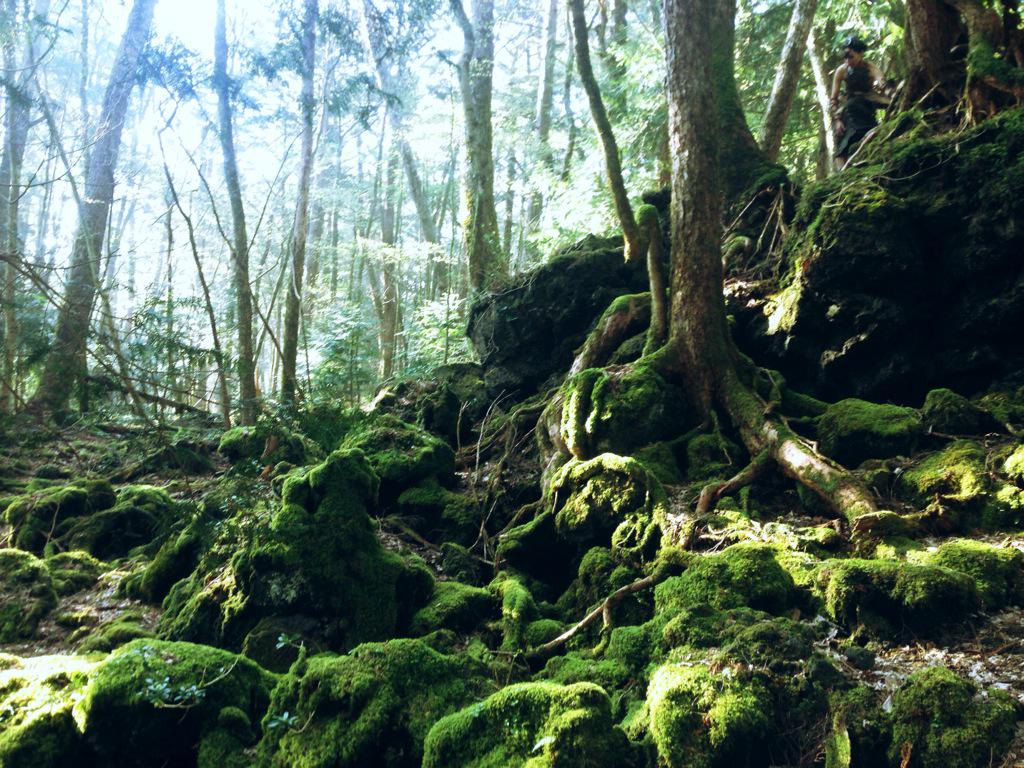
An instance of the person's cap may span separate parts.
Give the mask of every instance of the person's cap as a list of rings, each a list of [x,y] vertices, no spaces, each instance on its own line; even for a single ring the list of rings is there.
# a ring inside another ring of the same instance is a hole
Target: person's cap
[[[861,53],[865,52],[868,46],[865,42],[855,35],[852,35],[845,38],[843,42],[843,48],[852,50]]]

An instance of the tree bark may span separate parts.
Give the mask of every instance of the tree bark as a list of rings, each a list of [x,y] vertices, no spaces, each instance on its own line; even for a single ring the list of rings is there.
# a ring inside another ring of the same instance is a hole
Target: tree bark
[[[257,400],[252,322],[253,315],[252,298],[249,276],[249,244],[234,141],[231,86],[227,70],[228,44],[227,46],[225,0],[218,0],[215,36],[214,86],[218,99],[219,138],[222,150],[225,179],[231,205],[233,234],[231,248],[234,265],[234,281],[238,346],[237,361],[242,425],[250,425],[256,422]]]
[[[535,113],[535,125],[540,152],[541,165],[549,172],[553,170],[554,160],[549,141],[552,117],[555,63],[557,52],[557,36],[559,9],[559,0],[548,0],[543,51],[543,59],[540,72]],[[531,232],[536,231],[543,209],[543,194],[535,183],[530,199],[528,218],[528,224]]]
[[[75,383],[84,383],[86,368],[85,355],[90,318],[98,285],[99,263],[115,186],[114,175],[120,149],[122,132],[142,53],[148,39],[156,0],[135,0],[117,55],[104,98],[97,135],[90,149],[84,197],[79,209],[78,223],[69,276],[53,342],[32,405],[50,414],[65,409]]]
[[[936,85],[947,81],[954,69],[951,54],[959,33],[960,24],[956,10],[942,0],[906,0],[906,50],[910,65],[910,71],[903,97],[904,108],[923,96]]]
[[[302,118],[302,141],[297,203],[294,215],[291,243],[291,278],[287,293],[284,328],[282,371],[280,397],[282,402],[289,403],[294,401],[297,386],[296,374],[299,328],[301,317],[307,237],[309,225],[309,208],[310,182],[313,160],[313,130],[315,106],[313,90],[316,49],[316,27],[319,13],[318,0],[305,0],[302,33],[302,89],[300,98]]]
[[[765,115],[762,130],[761,147],[769,161],[777,161],[784,133],[798,84],[807,38],[813,22],[818,0],[795,0],[787,35]]]
[[[494,291],[506,282],[508,277],[507,255],[501,251],[494,194],[493,128],[492,123],[492,89],[494,54],[493,28],[494,7],[493,0],[472,0],[472,21],[468,16],[460,0],[450,0],[453,13],[463,32],[464,48],[458,67],[464,114],[467,167],[465,186],[466,217],[463,225],[465,249],[469,268],[469,281],[472,292]]]
[[[723,179],[717,167],[721,142],[729,140],[714,119],[717,98],[722,95],[721,83],[712,79],[714,67],[723,64],[713,48],[721,42],[715,35],[693,34],[693,30],[721,28],[731,5],[717,0],[666,0],[667,83],[669,111],[668,122],[673,171],[671,207],[672,227],[669,340],[658,357],[681,381],[695,411],[710,423],[717,412],[725,415],[737,429],[751,456],[768,456],[787,474],[819,495],[838,512],[852,519],[876,509],[870,494],[844,470],[823,457],[776,416],[741,374],[745,366],[729,335],[723,295],[723,273],[720,244],[722,231]],[[715,73],[719,79],[727,74],[721,70]]]
[[[624,182],[619,151],[593,69],[590,54],[587,23],[584,13],[583,0],[569,0],[569,5],[574,36],[577,67],[586,93],[595,125],[604,154],[609,185],[612,193],[615,209],[621,225],[625,242],[625,261],[631,261],[641,256],[638,249],[639,233]]]
[[[832,166],[832,159],[835,155],[835,136],[832,117],[831,104],[831,71],[828,67],[824,46],[821,41],[819,31],[812,26],[807,39],[807,50],[811,65],[815,84],[815,94],[821,113],[824,142],[827,154],[826,161],[824,165],[824,175],[827,176]]]

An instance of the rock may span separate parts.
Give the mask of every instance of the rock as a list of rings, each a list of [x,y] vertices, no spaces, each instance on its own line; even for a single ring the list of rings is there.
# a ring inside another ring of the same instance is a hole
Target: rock
[[[925,424],[932,430],[945,433],[978,435],[990,431],[1000,430],[1000,426],[993,416],[964,397],[946,388],[931,390],[927,395],[922,410],[922,416]]]
[[[621,238],[600,238],[588,236],[558,254],[546,264],[521,276],[506,290],[480,299],[471,308],[467,332],[485,370],[484,379],[491,398],[501,394],[520,398],[552,384],[569,369],[576,349],[584,340],[593,323],[617,296],[645,290],[648,284],[643,264],[626,264],[623,259]]]
[[[1018,256],[1024,249],[1024,110],[1009,110],[969,131],[928,138],[907,135],[882,145],[866,167],[852,168],[804,189],[787,245],[788,273],[779,292],[767,296],[737,285],[729,297],[739,345],[760,363],[781,370],[793,388],[830,400],[851,396],[917,404],[929,390],[940,386],[971,394],[994,380],[1024,370],[1024,262]]]
[[[818,420],[818,435],[820,448],[825,454],[849,467],[856,467],[865,460],[887,458],[911,453],[917,445],[922,429],[920,416],[914,409],[876,403],[850,398],[830,406]]]
[[[26,552],[15,549],[0,549],[0,643],[9,643],[31,638],[34,634],[39,622],[56,607],[58,598],[50,571],[45,562]]]

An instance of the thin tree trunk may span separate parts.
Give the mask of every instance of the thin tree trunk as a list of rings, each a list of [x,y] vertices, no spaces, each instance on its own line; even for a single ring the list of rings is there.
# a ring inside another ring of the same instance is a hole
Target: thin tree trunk
[[[494,161],[493,157],[492,90],[494,55],[493,26],[494,7],[493,0],[472,0],[472,22],[459,0],[450,0],[453,12],[463,32],[464,42],[463,54],[458,64],[459,80],[463,103],[466,140],[467,170],[465,182],[466,218],[463,229],[470,285],[473,292],[493,291],[506,282],[508,277],[507,255],[501,252],[494,196]]]
[[[813,22],[818,0],[795,0],[785,42],[764,119],[760,144],[767,158],[773,162],[777,161],[789,115],[791,110],[799,79],[807,38]]]
[[[557,52],[557,38],[559,7],[559,0],[548,0],[542,63],[540,70],[535,113],[535,125],[540,151],[541,165],[549,172],[553,169],[554,159],[549,141],[552,117],[555,63]],[[543,208],[543,196],[536,182],[531,195],[527,222],[531,233],[537,230]]]
[[[112,70],[101,112],[98,135],[90,150],[84,197],[79,209],[78,229],[71,261],[71,268],[53,342],[33,402],[34,406],[50,413],[63,410],[76,383],[84,385],[86,364],[85,359],[87,336],[96,290],[106,225],[114,193],[114,173],[117,163],[124,124],[142,53],[149,35],[156,0],[136,0]]]
[[[218,0],[215,34],[214,86],[218,99],[219,137],[222,149],[225,179],[231,205],[233,233],[231,249],[234,265],[234,283],[236,306],[236,321],[238,342],[237,361],[241,407],[241,423],[246,426],[256,423],[257,401],[252,322],[253,315],[252,298],[249,277],[249,243],[235,150],[231,96],[231,86],[227,71],[228,44],[227,46],[225,0]]]
[[[815,83],[815,94],[821,113],[822,125],[827,156],[826,176],[832,167],[832,159],[835,155],[835,137],[830,100],[831,86],[831,80],[830,71],[827,66],[823,43],[821,43],[819,31],[812,26],[807,38],[807,48]]]
[[[385,248],[382,261],[378,309],[380,325],[381,381],[387,381],[394,374],[397,345],[398,317],[398,289],[396,277],[396,266],[393,251],[396,244],[396,159],[393,154],[388,163],[385,185],[385,201],[381,218],[381,238]],[[371,270],[371,281],[376,285],[377,281]]]
[[[513,220],[515,201],[516,159],[514,149],[510,148],[506,161],[506,188],[504,204],[503,245],[503,249],[506,254],[511,254]]]
[[[316,45],[316,27],[318,16],[318,0],[305,0],[305,11],[302,35],[302,84],[301,107],[303,118],[301,161],[298,185],[298,199],[295,212],[291,243],[291,278],[286,301],[281,387],[281,402],[289,403],[294,401],[297,384],[296,372],[299,324],[301,316],[306,244],[309,225],[309,193],[313,152],[313,129],[315,105],[313,91]]]
[[[603,149],[608,180],[616,210],[625,241],[625,257],[628,262],[638,257],[639,234],[624,182],[619,151],[591,63],[587,23],[584,13],[583,0],[569,0],[574,35],[577,66],[584,89],[587,95],[596,130]]]

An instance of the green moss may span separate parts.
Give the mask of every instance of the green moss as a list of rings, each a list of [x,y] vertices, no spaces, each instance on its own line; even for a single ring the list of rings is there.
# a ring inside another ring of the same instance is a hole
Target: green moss
[[[149,602],[159,603],[165,598],[172,586],[188,576],[198,565],[203,549],[213,535],[211,528],[202,518],[196,518],[181,532],[168,538],[159,549],[154,557],[137,578],[126,580],[125,591],[130,595]]]
[[[363,452],[380,481],[381,498],[384,503],[391,503],[404,490],[429,479],[434,479],[442,485],[451,485],[454,479],[454,452],[446,442],[417,426],[388,415],[378,415],[368,419],[350,431],[341,443],[341,448],[359,450]]]
[[[221,529],[221,537],[189,578],[176,584],[165,601],[161,628],[172,637],[222,643],[238,648],[246,634],[262,619],[271,616],[303,616],[319,618],[317,639],[334,648],[350,647],[362,641],[386,638],[408,625],[414,610],[424,604],[431,593],[432,576],[423,564],[406,564],[399,555],[382,548],[369,514],[376,506],[377,477],[361,452],[343,448],[307,471],[294,471],[284,483],[280,507],[263,517],[243,513]]]
[[[922,431],[921,417],[914,409],[897,406],[873,403],[850,398],[830,406],[818,420],[818,437],[822,451],[846,466],[854,467],[867,460],[908,454],[914,450]]]
[[[937,566],[879,560],[847,559],[826,561],[818,570],[817,587],[827,613],[834,620],[850,629],[857,629],[872,637],[897,638],[909,633],[918,636],[933,636],[965,619],[980,607],[980,599],[974,579],[964,573]]]
[[[704,768],[747,764],[761,749],[771,733],[774,711],[774,706],[770,692],[756,681],[742,680],[733,675],[712,672],[708,667],[677,664],[668,664],[656,669],[648,688],[649,729],[657,748],[660,764],[674,768]]]
[[[1017,446],[1011,454],[1005,459],[1003,467],[1005,473],[1013,480],[1019,482],[1024,480],[1024,443]]]
[[[152,632],[144,627],[136,616],[126,615],[103,624],[87,636],[78,644],[77,651],[81,653],[86,653],[99,651],[108,652],[137,639],[152,637]]]
[[[614,549],[621,549],[636,557],[652,554],[660,537],[659,521],[665,518],[667,500],[662,486],[643,464],[634,459],[610,454],[602,454],[588,461],[572,459],[559,470],[550,483],[547,494],[552,498],[555,527],[560,538],[581,546],[613,544]]]
[[[112,559],[123,556],[136,547],[148,544],[161,535],[165,535],[180,513],[180,507],[164,489],[151,486],[133,485],[118,489],[115,505],[107,509],[71,520],[58,528],[61,544],[68,548],[85,550],[102,559]]]
[[[478,584],[486,578],[487,566],[481,559],[475,556],[465,547],[454,542],[445,541],[440,547],[442,571],[451,579],[466,583]]]
[[[261,461],[262,465],[274,465],[284,460],[297,465],[305,464],[321,455],[315,445],[307,441],[300,435],[279,424],[262,421],[258,425],[235,427],[226,431],[222,436],[217,450],[233,463],[245,461]],[[270,452],[264,456],[269,446]]]
[[[4,519],[13,530],[12,542],[16,547],[38,554],[42,553],[48,542],[60,536],[60,531],[75,520],[111,508],[116,502],[116,497],[109,483],[105,481],[92,481],[82,480],[70,485],[48,488],[16,498],[10,502],[4,513]]]
[[[471,630],[481,622],[498,614],[497,603],[494,595],[486,589],[471,586],[455,581],[442,581],[434,584],[434,593],[429,603],[417,612],[412,621],[412,630],[416,635],[425,634],[443,628],[464,632]]]
[[[682,575],[671,577],[658,585],[655,591],[656,609],[659,613],[706,604],[719,609],[750,607],[768,611],[780,611],[786,608],[793,596],[795,586],[792,577],[778,563],[775,550],[770,546],[744,543],[731,546],[720,553],[694,558]]]
[[[944,542],[928,559],[933,564],[964,573],[973,578],[986,608],[992,610],[1019,603],[1024,596],[1024,554],[1012,547],[998,547],[971,540],[960,539]]]
[[[53,579],[54,587],[59,595],[70,595],[92,586],[104,571],[110,567],[83,551],[70,551],[48,556],[45,561]]]
[[[697,435],[687,443],[686,450],[687,461],[686,478],[688,482],[700,482],[715,479],[727,479],[738,472],[741,451],[734,443],[718,433]]]
[[[519,580],[506,573],[500,573],[489,587],[501,599],[501,626],[503,637],[502,649],[511,651],[528,649],[527,626],[539,617],[536,603],[529,589]]]
[[[435,478],[431,477],[401,492],[397,499],[397,511],[419,530],[441,539],[472,544],[479,534],[482,511],[470,495],[451,491],[443,487]]]
[[[247,659],[225,651],[204,646],[147,639],[134,641],[120,648],[100,664],[91,675],[81,706],[82,729],[100,759],[109,765],[158,765],[195,763],[198,744],[221,728],[218,718],[223,709],[229,707],[241,710],[253,721],[258,721],[266,708],[276,678]]]
[[[598,685],[610,691],[623,687],[634,677],[629,666],[617,659],[601,659],[587,658],[575,653],[570,653],[549,660],[540,676],[545,679],[565,685],[577,683],[590,683]]]
[[[40,622],[57,605],[57,596],[51,574],[45,562],[26,552],[14,549],[0,549],[0,643],[8,643],[31,638]]]
[[[427,731],[439,718],[458,709],[489,689],[485,668],[465,655],[453,656],[441,654],[416,639],[363,644],[344,657],[318,656],[309,659],[299,671],[285,678],[274,691],[271,706],[263,722],[264,737],[259,750],[264,765],[285,768],[340,768],[373,765],[395,768],[419,764]]]
[[[545,644],[561,634],[566,627],[563,623],[555,619],[543,618],[531,622],[527,625],[525,633],[525,640],[528,647],[536,647]]]
[[[894,695],[890,716],[892,724],[892,745],[889,751],[890,760],[907,768],[981,768],[999,763],[1015,734],[1016,714],[1014,702],[1006,692],[991,690],[982,698],[973,684],[942,667],[933,667],[914,673]]]
[[[958,434],[979,434],[999,427],[991,415],[971,402],[966,398],[948,389],[933,389],[927,394],[922,411],[923,422],[929,427],[938,432]]]
[[[907,498],[919,504],[924,504],[937,494],[964,502],[978,501],[992,488],[986,468],[986,452],[978,443],[963,440],[954,442],[939,452],[929,454],[900,476],[896,489]]]
[[[516,764],[536,768],[626,768],[634,763],[626,735],[612,721],[610,702],[606,693],[595,685],[584,683],[566,686],[545,682],[510,685],[481,702],[439,720],[430,731],[425,742],[423,768],[505,768]]]
[[[683,482],[683,478],[670,442],[658,442],[637,450],[634,455],[635,459],[641,463],[664,485],[675,485]]]

